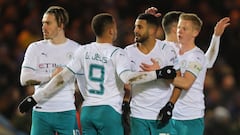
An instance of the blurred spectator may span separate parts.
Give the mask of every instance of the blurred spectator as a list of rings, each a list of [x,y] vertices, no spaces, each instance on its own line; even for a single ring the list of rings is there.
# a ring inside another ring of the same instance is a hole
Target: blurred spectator
[[[26,133],[22,132],[15,128],[11,122],[11,114],[13,114],[15,112],[16,106],[13,107],[14,104],[13,104],[16,99],[13,98],[16,98],[15,95],[14,95],[16,91],[11,90],[7,84],[0,84],[0,134],[3,135],[27,135]],[[12,110],[13,109],[15,110]]]
[[[212,112],[212,116],[209,118],[208,119],[205,130],[205,134],[214,135],[231,135],[229,134],[233,135],[231,130],[231,126],[230,124],[231,120],[230,117],[230,113],[225,107],[221,106],[217,106]]]
[[[178,10],[186,12],[193,12],[199,15],[203,20],[203,29],[198,38],[196,43],[205,51],[210,41],[213,28],[220,17],[230,16],[231,20],[231,25],[227,28],[222,36],[219,56],[213,68],[208,71],[205,82],[206,104],[206,131],[205,135],[220,135],[224,133],[233,135],[240,133],[240,94],[239,90],[240,76],[240,63],[238,60],[240,49],[240,0],[158,0],[160,1],[152,0],[117,0],[119,1],[105,0],[100,1],[92,0],[53,0],[49,1],[29,0],[0,0],[0,86],[7,85],[9,92],[4,92],[0,89],[1,113],[1,120],[5,119],[12,127],[11,123],[15,124],[15,128],[29,132],[30,118],[17,113],[16,106],[19,100],[32,92],[32,87],[20,87],[19,82],[20,66],[22,62],[24,53],[27,46],[30,42],[42,39],[40,20],[43,13],[49,5],[59,5],[65,7],[69,12],[72,21],[66,31],[68,36],[82,44],[88,43],[95,40],[90,26],[91,18],[98,13],[103,12],[111,12],[116,19],[119,31],[116,46],[124,47],[128,44],[132,43],[134,35],[132,33],[134,21],[139,13],[143,12],[147,8],[153,6],[157,7],[162,15],[171,10]],[[226,116],[230,114],[228,120],[216,121],[216,119],[220,120],[218,112],[224,111]],[[159,28],[158,38],[162,39],[163,37],[161,28]],[[1,123],[0,128],[0,134],[2,134],[2,125]],[[24,121],[28,125],[22,124]],[[8,98],[3,95],[8,95]]]

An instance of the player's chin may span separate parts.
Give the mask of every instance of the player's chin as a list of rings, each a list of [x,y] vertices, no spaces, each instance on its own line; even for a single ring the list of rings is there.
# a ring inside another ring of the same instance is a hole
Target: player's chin
[[[46,35],[43,35],[44,39],[50,39],[50,37]]]
[[[135,42],[140,42],[140,38],[138,37],[136,37],[134,38]]]

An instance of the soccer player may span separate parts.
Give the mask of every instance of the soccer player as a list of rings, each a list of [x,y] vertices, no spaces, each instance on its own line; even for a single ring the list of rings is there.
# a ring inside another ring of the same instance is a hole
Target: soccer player
[[[68,63],[73,55],[79,44],[65,37],[65,28],[69,21],[69,17],[67,11],[63,7],[55,6],[50,6],[44,14],[42,18],[42,29],[44,40],[39,41],[31,43],[27,49],[25,55],[24,60],[22,64],[21,74],[20,80],[22,85],[35,85],[35,93],[39,92],[41,88],[45,86],[48,81]],[[73,81],[70,81],[66,86],[61,89],[57,94],[47,100],[47,102],[41,103],[34,107],[32,114],[32,120],[31,135],[55,135],[56,131],[60,135],[68,135],[79,132],[76,127],[76,109],[74,103],[74,93],[75,89]]]
[[[171,95],[171,91],[170,82],[160,79],[142,84],[132,85],[132,97],[130,107],[131,105],[131,135],[150,135],[169,134],[171,129],[170,124],[160,127],[159,128],[156,119],[158,115],[159,108],[161,108],[166,104],[169,99]],[[149,14],[140,14],[137,18],[135,22],[134,35],[135,33],[135,43],[126,47],[125,49],[127,53],[131,60],[131,64],[134,71],[142,71],[141,67],[143,62],[147,64],[156,63],[160,67],[171,65],[175,65],[177,62],[177,55],[174,49],[171,45],[168,45],[161,41],[156,39],[156,35],[158,24],[158,18],[153,15]]]
[[[165,33],[165,42],[168,44],[172,44],[174,47],[177,53],[179,53],[179,51],[180,47],[178,43],[176,31],[177,31],[177,26],[180,14],[184,12],[175,11],[171,11],[169,12],[163,16],[162,22],[162,26]],[[230,18],[228,17],[224,17],[217,23],[214,29],[214,33],[209,47],[205,55],[208,61],[207,68],[212,68],[213,65],[217,57],[219,49],[220,39],[220,38],[224,31],[226,27],[230,25],[229,20],[230,22]],[[159,116],[159,117],[161,120],[161,122],[168,122],[168,121],[171,117],[172,113],[171,112],[173,108],[172,108],[178,97],[175,95],[173,95],[169,101],[165,106],[165,107],[161,109]],[[146,12],[154,15],[157,17],[158,17],[162,14],[158,13],[157,12],[157,8],[153,7],[149,8],[144,12]],[[155,70],[153,69],[149,69],[149,67],[148,66],[148,70]],[[170,111],[170,113],[166,113],[169,111]],[[168,108],[170,109],[165,109]]]
[[[194,134],[199,135],[203,135],[204,129],[204,111],[205,107],[203,89],[206,72],[209,67],[209,59],[204,54],[202,50],[195,45],[195,39],[198,35],[200,31],[202,26],[202,22],[200,18],[196,14],[186,13],[181,13],[179,21],[177,27],[177,36],[179,45],[181,46],[179,52],[179,69],[181,74],[176,77],[173,81],[173,85],[175,86],[174,91],[178,91],[178,93],[172,97],[168,103],[162,108],[160,112],[162,121],[167,121],[172,116],[168,115],[173,111],[171,123],[173,127],[172,134],[183,135],[190,135]],[[229,24],[229,18],[223,18],[215,27],[215,32],[218,33],[220,29],[220,36]],[[175,102],[175,107],[173,110],[174,104]]]
[[[168,13],[163,17],[163,19],[162,24],[164,29],[166,38],[164,42],[169,45],[169,44],[173,46],[174,47],[176,52],[178,53],[179,47],[177,43],[177,36],[176,32],[179,16],[182,12],[173,11]],[[220,37],[223,33],[225,29],[229,24],[229,20],[230,20],[227,16],[219,21],[215,27],[215,29],[211,44],[206,54],[206,56],[208,59],[208,67],[211,68],[215,61],[217,56],[219,47]],[[168,102],[167,101],[165,107],[163,107],[160,114],[158,118],[159,119],[161,120],[161,123],[167,123],[170,118],[171,118],[172,114],[173,113],[168,114],[165,108],[169,107],[171,112],[176,101],[176,96],[174,93],[171,97],[170,103]],[[129,97],[128,98],[124,98],[125,101],[123,105],[124,106],[124,110],[128,110],[125,108],[129,108],[127,104],[128,104],[129,100],[130,100],[129,91],[126,91],[125,97]],[[146,12],[154,15],[159,18],[160,14],[156,12],[156,8],[150,8],[146,10]],[[141,67],[145,70],[152,70],[154,69],[149,69],[149,67],[151,65],[143,64],[145,66]],[[132,55],[132,59],[137,59],[141,56],[136,55]],[[151,60],[155,63],[157,61]],[[168,97],[165,98],[169,101]],[[124,114],[126,115],[130,112],[126,113]],[[126,120],[126,118],[128,116],[124,116]],[[133,131],[135,130],[132,126]],[[164,116],[162,116],[163,114],[164,112]],[[137,52],[139,52],[138,49]],[[130,54],[131,56],[131,51]]]
[[[203,51],[195,45],[195,39],[198,35],[200,31],[202,26],[202,22],[200,18],[196,14],[186,13],[182,13],[179,18],[179,21],[177,27],[177,36],[179,43],[181,46],[179,54],[179,68],[181,75],[175,79],[174,78],[173,84],[176,88],[181,90],[181,94],[176,103],[175,102],[175,107],[173,111],[173,117],[172,122],[175,130],[178,135],[193,135],[191,134],[199,135],[203,135],[204,127],[204,111],[205,107],[203,90],[205,77],[208,65],[208,62],[205,56]]]
[[[86,84],[84,89],[80,88],[82,94],[84,99],[81,111],[81,123],[83,135],[95,135],[99,134],[110,135],[123,135],[123,130],[121,120],[121,106],[123,98],[123,88],[124,84],[141,83],[154,80],[158,78],[172,79],[176,76],[175,71],[172,67],[167,66],[160,69],[160,70],[148,72],[132,72],[131,70],[130,61],[126,53],[123,49],[111,45],[117,36],[117,28],[115,20],[110,13],[102,13],[93,17],[91,26],[96,36],[96,41],[86,45],[82,46],[77,49],[73,58],[67,66],[58,74],[44,87],[37,93],[32,96],[28,97],[20,103],[19,108],[20,110],[25,111],[32,107],[34,104],[44,103],[44,98],[49,97],[59,92],[60,89],[67,83],[73,79],[75,74],[81,74],[83,69]]]
[[[165,40],[163,40],[169,43],[167,44],[173,44],[178,54],[179,50],[180,47],[178,43],[176,31],[177,31],[177,26],[180,14],[184,12],[178,11],[170,11],[163,16],[162,23],[162,27],[164,31],[165,36]],[[230,22],[230,18],[229,17],[225,17],[220,20],[219,20],[214,29],[214,33],[211,40],[210,45],[205,55],[207,57],[208,63],[208,68],[212,68],[215,62],[219,51],[220,39],[226,27],[230,25],[229,20]],[[147,9],[146,8],[145,13],[149,13],[152,14],[157,17],[160,17],[161,15],[162,14],[158,13],[158,9],[154,7],[151,7]]]

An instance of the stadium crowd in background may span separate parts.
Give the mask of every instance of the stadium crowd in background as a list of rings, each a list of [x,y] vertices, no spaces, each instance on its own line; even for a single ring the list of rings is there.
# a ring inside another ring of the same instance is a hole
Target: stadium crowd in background
[[[114,15],[118,24],[119,34],[115,45],[125,45],[133,43],[134,36],[132,31],[134,22],[138,14],[142,12],[147,8],[153,6],[157,7],[163,15],[169,11],[176,10],[186,12],[191,12],[195,13],[203,19],[203,28],[196,42],[202,50],[206,50],[209,44],[213,30],[217,20],[226,16],[231,17],[231,25],[227,28],[222,36],[220,46],[220,51],[216,62],[213,69],[208,70],[205,82],[205,86],[204,90],[206,97],[205,135],[239,134],[240,130],[240,93],[239,89],[240,79],[240,63],[237,58],[240,50],[240,8],[240,0],[214,0],[210,1],[204,0],[164,0],[158,1],[152,0],[148,1],[142,0],[124,0],[114,1],[104,0],[100,1],[90,0],[55,0],[49,1],[27,0],[0,0],[0,85],[5,87],[0,87],[1,99],[7,99],[9,105],[1,110],[0,114],[13,125],[17,129],[29,133],[30,129],[31,120],[29,115],[21,115],[17,109],[17,105],[21,99],[33,92],[32,87],[21,87],[19,80],[20,70],[26,48],[32,41],[42,40],[41,25],[41,17],[45,10],[51,5],[61,5],[69,11],[70,19],[70,24],[66,30],[67,36],[81,44],[88,43],[95,40],[91,27],[91,18],[100,12],[108,12]],[[163,33],[160,27],[157,38],[164,39]],[[7,95],[3,92],[7,90]],[[123,48],[126,46],[119,46]]]

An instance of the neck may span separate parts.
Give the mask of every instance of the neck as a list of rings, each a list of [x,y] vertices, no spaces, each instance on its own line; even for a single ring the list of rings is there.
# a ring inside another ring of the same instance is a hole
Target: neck
[[[153,39],[149,39],[145,41],[147,42],[139,43],[138,44],[138,49],[145,54],[148,54],[154,47],[156,43],[156,39],[155,38]]]
[[[112,39],[108,38],[100,37],[96,37],[96,42],[99,43],[108,43],[113,44],[113,43]]]
[[[61,44],[65,42],[66,42],[67,38],[66,38],[64,33],[59,33],[55,38],[51,39],[51,42],[55,45]]]
[[[165,33],[166,38],[165,39],[166,41],[173,42],[177,43],[178,42],[177,39],[176,33],[171,33],[167,34]]]
[[[180,55],[181,55],[188,51],[192,49],[196,46],[194,43],[190,43],[186,44],[187,43],[184,44],[180,44],[181,48],[180,49]]]

